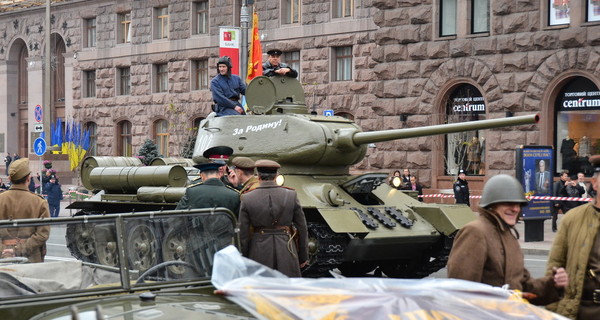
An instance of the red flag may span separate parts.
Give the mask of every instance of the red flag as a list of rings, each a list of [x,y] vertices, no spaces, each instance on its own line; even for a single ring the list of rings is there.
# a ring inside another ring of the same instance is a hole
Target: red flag
[[[253,14],[252,34],[252,38],[249,50],[248,67],[247,77],[246,82],[248,83],[254,78],[258,76],[262,76],[263,69],[262,66],[262,51],[259,34],[258,27],[258,15],[255,11]]]

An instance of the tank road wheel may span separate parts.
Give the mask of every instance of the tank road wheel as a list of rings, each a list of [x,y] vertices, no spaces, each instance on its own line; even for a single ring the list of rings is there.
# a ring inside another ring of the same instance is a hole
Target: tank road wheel
[[[97,249],[98,263],[109,266],[118,266],[118,261],[117,244],[113,241],[109,241],[100,246],[97,246],[96,249]]]
[[[308,230],[309,266],[302,270],[302,277],[326,277],[330,276],[329,271],[338,267],[342,262],[343,258],[343,254],[348,242],[348,238],[346,234],[338,234],[334,232],[325,223],[308,222],[307,225]]]
[[[151,226],[144,224],[138,224],[130,228],[128,226],[129,234],[127,241],[127,246],[129,255],[128,259],[130,264],[130,268],[138,270],[142,273],[158,263],[158,241],[154,230]]]
[[[186,259],[188,242],[188,237],[185,233],[177,231],[178,230],[171,229],[166,235],[162,244],[162,257],[164,262],[171,261],[185,261]],[[180,265],[174,264],[168,266],[167,269],[171,274],[175,276],[179,276],[183,275],[186,270],[186,268]]]
[[[67,246],[72,256],[81,261],[96,263],[97,259],[95,254],[95,250],[93,232],[93,226],[89,224],[68,224],[66,230],[66,235],[65,235]]]

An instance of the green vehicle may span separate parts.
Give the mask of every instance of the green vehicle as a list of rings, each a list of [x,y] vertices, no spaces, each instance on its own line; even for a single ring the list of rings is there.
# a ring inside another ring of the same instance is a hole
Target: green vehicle
[[[200,125],[192,160],[171,159],[157,162],[155,166],[143,167],[132,158],[96,157],[85,159],[81,171],[83,184],[90,190],[101,190],[90,199],[73,203],[68,208],[79,210],[80,215],[133,212],[152,210],[171,210],[184,193],[186,183],[190,180],[188,168],[193,164],[207,161],[202,155],[206,149],[216,146],[228,146],[234,149],[233,156],[245,156],[255,159],[272,159],[282,164],[281,173],[285,179],[284,186],[296,189],[305,213],[309,229],[310,265],[303,272],[303,276],[314,277],[328,276],[330,270],[337,268],[346,276],[360,276],[375,270],[390,277],[424,277],[445,266],[455,233],[464,225],[475,218],[469,207],[461,205],[426,204],[418,201],[412,192],[395,190],[386,183],[387,174],[381,173],[351,175],[349,169],[365,157],[368,144],[385,141],[457,132],[535,123],[539,116],[534,115],[405,129],[365,132],[352,121],[338,116],[329,117],[310,114],[305,104],[304,92],[298,80],[284,77],[256,77],[247,87],[247,103],[254,115],[218,117],[210,115]],[[150,268],[154,265],[174,258],[185,259],[189,253],[169,250],[161,239],[168,238],[170,230],[149,226],[133,235],[141,242],[150,241],[152,250],[140,250],[133,256],[128,257],[132,268]],[[106,259],[106,248],[104,244],[94,242],[93,231],[71,229],[67,234],[67,244],[73,255],[81,260],[93,263],[114,265],[115,259]]]

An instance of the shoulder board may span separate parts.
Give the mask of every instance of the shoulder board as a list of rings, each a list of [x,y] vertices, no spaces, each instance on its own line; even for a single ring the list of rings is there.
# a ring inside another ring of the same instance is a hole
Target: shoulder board
[[[34,194],[44,200],[46,200],[42,195],[33,193]]]
[[[200,177],[196,177],[190,181],[194,182],[197,181],[202,178]]]
[[[203,184],[203,182],[197,182],[199,183],[192,184],[186,187],[189,188]]]
[[[233,186],[225,185],[226,187],[236,192],[236,193],[240,193],[240,190],[237,189],[232,187]]]

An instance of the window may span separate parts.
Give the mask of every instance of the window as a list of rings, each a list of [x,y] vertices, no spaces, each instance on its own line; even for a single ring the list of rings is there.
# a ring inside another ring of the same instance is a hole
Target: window
[[[85,37],[84,41],[85,45],[85,47],[95,47],[96,45],[96,18],[91,18],[87,19],[84,19],[84,25],[85,31],[84,33]]]
[[[95,70],[91,70],[89,71],[84,71],[84,91],[83,96],[86,98],[91,98],[96,96],[96,72]]]
[[[591,22],[592,21],[600,21],[600,1],[596,0],[587,0],[587,21]]]
[[[118,135],[119,139],[117,144],[118,150],[118,155],[123,156],[132,157],[132,123],[126,120],[122,120],[124,121],[119,122],[117,126],[118,130]]]
[[[289,52],[284,52],[283,55],[283,62],[284,62],[289,65],[292,69],[296,70],[300,75],[300,51],[293,51]]]
[[[155,142],[158,148],[159,154],[165,157],[169,156],[168,148],[169,140],[169,125],[167,120],[162,119],[158,120],[154,123],[154,130]]]
[[[194,9],[193,26],[194,34],[206,34],[209,32],[208,28],[209,16],[208,5],[208,1],[199,1],[193,3]]]
[[[600,115],[600,90],[594,82],[584,77],[574,77],[560,90],[555,103],[555,126],[556,173],[564,169],[569,170],[569,174],[573,175],[581,172],[588,176],[593,173],[593,169],[589,163],[589,157],[600,154],[600,131],[593,128],[597,128]]]
[[[445,36],[456,35],[457,0],[440,0],[440,36]]]
[[[471,33],[482,33],[489,32],[489,0],[472,0],[471,15],[472,16],[471,23]]]
[[[555,25],[570,24],[570,0],[549,0],[549,18],[548,20],[550,26]]]
[[[89,147],[87,151],[87,155],[92,156],[96,156],[97,154],[97,124],[93,122],[87,122],[85,125],[85,130],[89,131]]]
[[[197,90],[208,89],[209,79],[208,60],[204,59],[202,60],[192,60],[192,89]]]
[[[352,80],[352,47],[338,47],[334,49],[334,68],[333,72],[334,76],[334,81]]]
[[[119,68],[118,71],[118,95],[130,95],[131,93],[131,82],[130,69],[129,67],[125,67],[123,68]]]
[[[282,23],[287,24],[298,23],[300,18],[300,6],[301,0],[282,0]]]
[[[118,19],[119,23],[117,27],[118,29],[118,40],[117,38],[118,43],[130,43],[131,41],[131,12],[124,12],[126,13],[121,13],[118,15]]]
[[[355,0],[332,0],[332,10],[333,18],[351,17],[353,15],[354,1]]]
[[[168,38],[168,28],[169,22],[168,7],[163,7],[159,8],[155,8],[155,21],[154,28],[155,30],[154,35],[154,39],[164,39]]]
[[[464,170],[467,175],[480,175],[484,174],[485,165],[485,140],[479,131],[466,131],[464,132],[446,134],[445,166],[447,175],[457,175],[460,169]],[[480,120],[484,120],[486,113],[486,107],[484,99],[479,90],[471,84],[462,84],[453,90],[446,102],[446,111],[447,123],[457,123]]]
[[[155,79],[154,92],[160,93],[169,91],[168,90],[168,64],[156,64],[155,66],[154,64]]]

